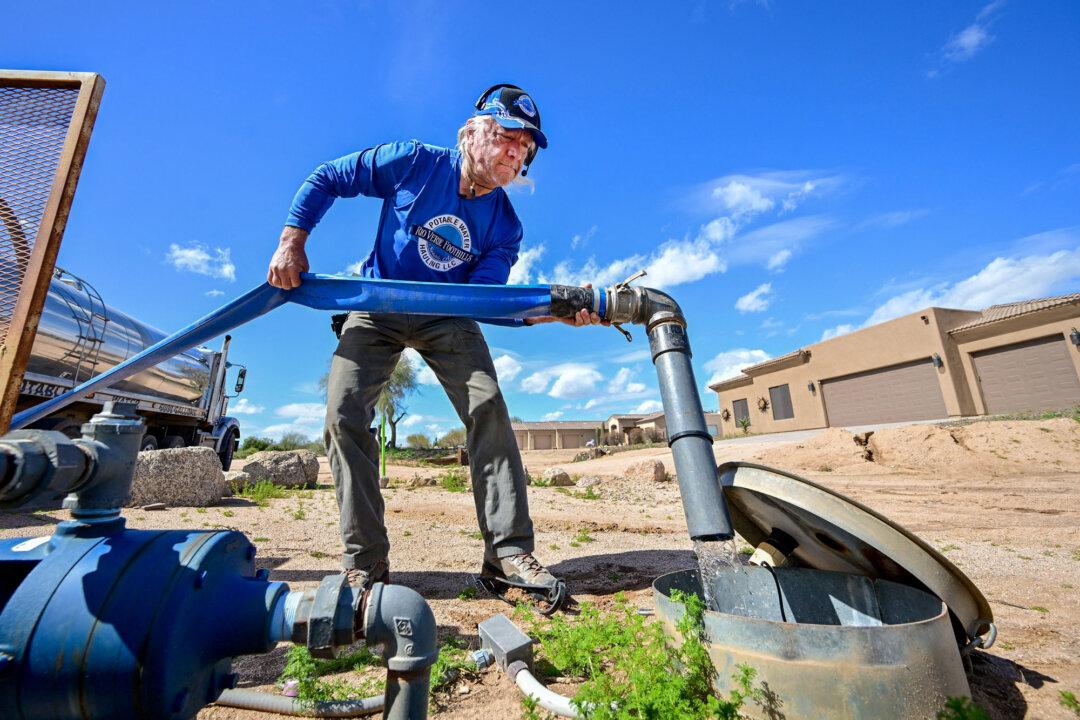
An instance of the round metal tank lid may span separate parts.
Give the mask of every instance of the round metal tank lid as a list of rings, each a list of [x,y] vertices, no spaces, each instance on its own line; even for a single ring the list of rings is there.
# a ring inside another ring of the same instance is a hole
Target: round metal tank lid
[[[745,462],[729,462],[719,466],[718,470],[735,529],[748,543],[756,547],[778,529],[798,544],[787,559],[788,565],[849,573],[884,579],[927,590],[943,600],[950,611],[959,644],[989,647],[995,634],[992,611],[986,599],[970,579],[946,558],[924,541],[894,522],[861,504],[829,489],[785,471]]]

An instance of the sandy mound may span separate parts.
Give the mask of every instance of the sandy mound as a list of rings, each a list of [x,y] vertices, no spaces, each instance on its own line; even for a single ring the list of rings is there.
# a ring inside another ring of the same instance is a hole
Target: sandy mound
[[[805,442],[772,449],[754,455],[751,461],[776,468],[808,470],[814,472],[837,472],[841,474],[871,474],[887,470],[868,461],[864,458],[865,449],[856,444],[852,433],[840,428],[828,428],[820,434]]]
[[[1050,474],[1060,472],[1075,472],[1080,466],[1080,424],[1070,419],[1030,421],[982,421],[964,425],[913,425],[879,430],[871,435],[867,448],[860,447],[851,433],[838,428],[831,428],[807,442],[766,451],[754,456],[755,461],[774,467],[843,474],[873,474],[887,472],[933,473],[951,476],[991,477],[1021,473]]]

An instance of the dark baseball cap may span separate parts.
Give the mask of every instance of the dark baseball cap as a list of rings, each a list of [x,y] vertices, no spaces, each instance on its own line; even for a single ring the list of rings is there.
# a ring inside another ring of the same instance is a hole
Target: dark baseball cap
[[[485,91],[475,103],[477,116],[490,115],[502,126],[508,129],[526,129],[530,131],[538,147],[543,149],[548,147],[547,138],[541,130],[541,123],[539,111],[531,96],[519,87],[507,84],[498,84]]]

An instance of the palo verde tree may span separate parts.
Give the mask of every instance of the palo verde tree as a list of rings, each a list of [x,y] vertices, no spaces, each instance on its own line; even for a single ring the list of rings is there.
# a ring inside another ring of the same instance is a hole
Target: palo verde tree
[[[389,447],[396,448],[397,424],[406,416],[405,397],[417,388],[418,382],[416,369],[403,353],[377,401],[376,408],[390,426]]]
[[[405,403],[406,396],[416,390],[419,383],[416,369],[406,356],[402,354],[397,365],[383,389],[376,403],[376,411],[390,426],[390,438],[387,446],[396,448],[396,429],[399,422],[407,415]],[[324,373],[318,382],[325,398],[328,382],[329,373]]]

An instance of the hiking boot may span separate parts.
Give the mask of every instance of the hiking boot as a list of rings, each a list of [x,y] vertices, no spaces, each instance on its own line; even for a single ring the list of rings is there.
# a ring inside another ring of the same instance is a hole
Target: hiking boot
[[[345,571],[346,579],[349,585],[357,590],[358,595],[367,590],[377,581],[389,585],[389,565],[387,560],[378,560],[363,568],[350,568]]]
[[[483,565],[482,574],[500,579],[517,586],[531,588],[553,588],[559,581],[530,553],[524,553],[503,558],[485,559]]]

